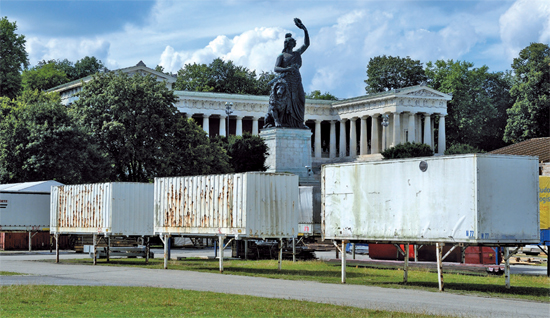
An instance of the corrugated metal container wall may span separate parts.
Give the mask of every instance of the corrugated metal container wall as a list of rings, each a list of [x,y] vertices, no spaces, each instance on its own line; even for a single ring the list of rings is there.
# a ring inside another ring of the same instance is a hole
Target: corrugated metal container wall
[[[298,177],[294,175],[256,172],[235,174],[161,178],[155,178],[155,234],[204,235],[214,235],[219,234],[234,235],[246,237],[293,237],[297,234],[298,206]]]
[[[476,244],[523,243],[530,244],[538,241],[539,216],[538,211],[538,163],[535,157],[472,154],[466,155],[406,159],[323,166],[322,173],[323,201],[323,236],[327,239],[343,239],[388,242],[443,242],[456,243],[460,242]]]
[[[153,235],[154,184],[138,183],[115,182],[110,183],[71,185],[52,187],[51,197],[50,218],[51,226],[50,233],[87,234],[97,233],[115,235]]]

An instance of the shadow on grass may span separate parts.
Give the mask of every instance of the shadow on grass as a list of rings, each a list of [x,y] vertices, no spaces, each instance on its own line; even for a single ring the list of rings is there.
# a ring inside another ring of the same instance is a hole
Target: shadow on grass
[[[546,296],[550,296],[550,288],[534,287],[512,286],[508,290],[504,285],[500,286],[491,284],[481,284],[455,283],[451,282],[449,283],[444,283],[445,290],[462,291],[485,293],[490,293],[512,295],[539,296],[541,297]],[[371,284],[382,287],[390,285],[399,286],[405,286],[423,288],[428,288],[439,289],[439,286],[437,282],[410,282],[406,283],[400,282],[374,282]]]

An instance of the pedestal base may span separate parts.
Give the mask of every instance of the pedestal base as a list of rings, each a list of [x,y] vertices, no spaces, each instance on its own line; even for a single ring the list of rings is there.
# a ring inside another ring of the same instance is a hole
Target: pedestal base
[[[268,168],[267,172],[288,173],[296,174],[300,177],[300,181],[310,179],[312,162],[311,153],[311,140],[312,132],[307,129],[281,128],[269,128],[261,130],[260,135],[265,141],[268,147],[269,156],[266,161]]]

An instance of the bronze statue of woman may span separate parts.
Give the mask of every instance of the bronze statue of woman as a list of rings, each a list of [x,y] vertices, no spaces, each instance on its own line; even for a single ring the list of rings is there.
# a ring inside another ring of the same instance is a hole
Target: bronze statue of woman
[[[304,44],[298,50],[293,50],[296,45],[296,40],[292,38],[291,34],[287,33],[285,37],[284,48],[282,52],[277,58],[275,65],[274,71],[280,75],[286,82],[290,95],[290,105],[287,105],[286,111],[283,117],[282,122],[284,127],[299,128],[309,128],[304,124],[305,104],[305,95],[299,70],[302,65],[302,60],[301,56],[309,46],[310,42],[307,29],[299,19],[295,17],[294,21],[297,27],[303,30],[305,37]]]

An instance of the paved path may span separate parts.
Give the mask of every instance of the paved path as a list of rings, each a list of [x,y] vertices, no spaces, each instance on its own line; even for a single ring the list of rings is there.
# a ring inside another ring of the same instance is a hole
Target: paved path
[[[293,299],[352,306],[364,308],[445,315],[454,315],[472,317],[550,317],[550,304],[526,301],[509,300],[414,290],[383,288],[367,286],[332,284],[227,275],[173,270],[161,270],[137,268],[62,264],[32,261],[40,259],[53,259],[55,256],[44,254],[0,255],[0,270],[31,274],[30,276],[0,276],[0,285],[23,284],[78,285],[140,286],[172,288],[257,296],[275,298]],[[81,259],[82,255],[63,254],[60,259],[77,257]]]

